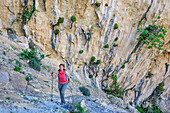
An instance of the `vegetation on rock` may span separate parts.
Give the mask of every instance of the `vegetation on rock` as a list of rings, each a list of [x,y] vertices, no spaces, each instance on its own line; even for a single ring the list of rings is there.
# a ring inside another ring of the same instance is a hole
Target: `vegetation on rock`
[[[138,32],[141,32],[140,36],[138,37],[140,38],[137,38],[138,41],[142,41],[144,45],[145,44],[146,44],[148,49],[153,49],[153,47],[155,47],[159,50],[163,50],[162,46],[164,45],[163,41],[165,40],[164,36],[165,36],[167,31],[162,27],[160,26],[154,25],[150,25],[148,26],[143,29],[138,28]],[[139,24],[140,26],[142,22],[140,20]],[[160,19],[160,17],[157,18]]]
[[[109,48],[109,45],[107,44],[103,47],[108,48]]]
[[[110,94],[115,96],[119,98],[124,98],[122,97],[124,93],[124,92],[122,88],[120,88],[118,83],[117,82],[117,75],[112,75],[111,78],[113,80],[109,88],[105,88],[107,89],[105,90],[107,94]]]
[[[32,51],[28,51],[28,49],[24,50],[24,49],[21,50],[24,52],[18,53],[20,54],[16,55],[20,57],[20,59],[29,61],[29,63],[28,63],[30,67],[31,67],[36,70],[40,71],[40,67],[42,64],[41,65],[41,60],[45,58],[46,57],[51,56],[49,55],[48,55],[44,56],[46,55],[39,53],[41,52],[38,53],[32,49],[30,50]]]
[[[114,29],[118,29],[118,24],[116,22],[114,25]]]
[[[97,2],[94,4],[98,7],[100,7],[100,4],[102,3]]]
[[[59,29],[57,29],[54,31],[54,32],[56,36],[59,32]]]
[[[82,54],[83,52],[83,50],[80,50],[79,53]]]
[[[96,57],[95,59],[95,56],[92,56],[91,59],[92,62],[95,61]]]
[[[30,19],[31,19],[31,18],[33,14],[36,18],[37,17],[36,12],[40,12],[39,9],[38,11],[34,5],[30,5],[30,11],[27,6],[26,8],[25,8],[22,13],[18,13],[19,16],[17,17],[16,21],[19,22],[21,21],[22,24],[27,24]]]
[[[84,87],[79,87],[79,89],[82,93],[84,96],[90,96],[90,92],[89,89],[88,89],[83,86]]]
[[[134,107],[141,113],[163,113],[158,107],[157,105],[153,105],[150,107],[151,106],[146,107],[146,108],[141,105],[141,107],[139,106]]]

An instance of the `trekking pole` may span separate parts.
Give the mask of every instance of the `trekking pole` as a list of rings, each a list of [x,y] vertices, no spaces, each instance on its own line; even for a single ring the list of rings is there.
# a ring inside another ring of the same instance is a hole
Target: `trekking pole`
[[[53,101],[53,75],[52,77],[52,81],[51,94],[51,101]],[[51,76],[53,73],[52,71]]]

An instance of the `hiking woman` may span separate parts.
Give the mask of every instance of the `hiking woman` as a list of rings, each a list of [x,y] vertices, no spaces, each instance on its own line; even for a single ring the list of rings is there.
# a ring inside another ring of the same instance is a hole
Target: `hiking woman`
[[[58,71],[58,87],[60,92],[61,104],[65,104],[65,101],[64,96],[65,90],[67,86],[70,81],[70,78],[66,71],[65,66],[64,64],[60,64],[59,67],[60,69]],[[56,77],[56,74],[54,78],[54,75],[52,74],[53,79],[57,78]],[[67,82],[67,78],[68,76],[68,80]]]

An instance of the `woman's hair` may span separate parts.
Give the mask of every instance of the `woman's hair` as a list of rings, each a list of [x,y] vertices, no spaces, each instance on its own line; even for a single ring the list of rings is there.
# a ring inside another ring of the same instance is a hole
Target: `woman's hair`
[[[65,66],[64,64],[60,64],[59,67],[62,65],[63,66],[63,70],[66,71]],[[61,69],[57,70],[60,71],[60,70]]]

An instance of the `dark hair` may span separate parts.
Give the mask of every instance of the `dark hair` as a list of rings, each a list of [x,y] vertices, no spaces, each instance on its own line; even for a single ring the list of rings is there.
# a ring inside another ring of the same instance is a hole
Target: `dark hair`
[[[59,67],[62,65],[63,66],[63,70],[66,71],[65,66],[64,64],[60,64]],[[60,70],[61,69],[57,70],[60,71]]]

